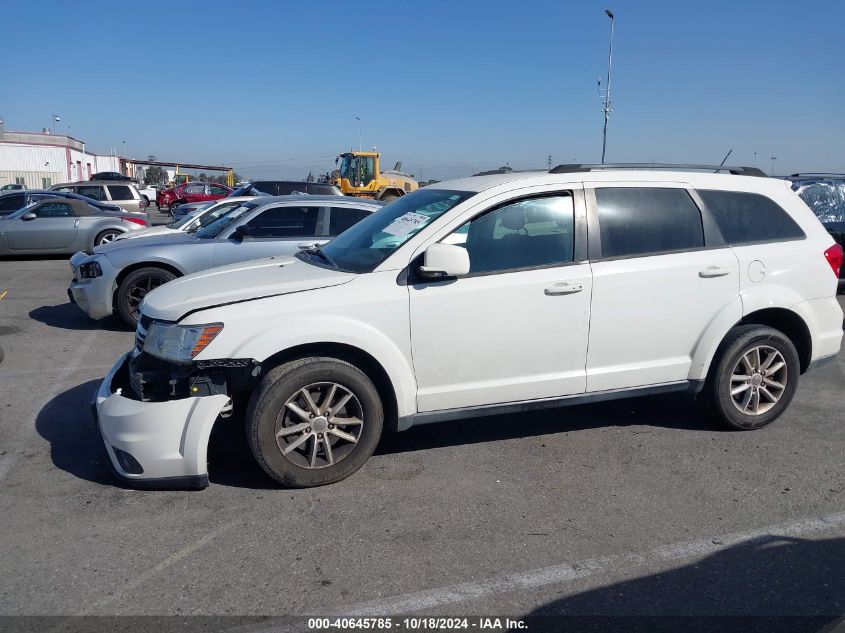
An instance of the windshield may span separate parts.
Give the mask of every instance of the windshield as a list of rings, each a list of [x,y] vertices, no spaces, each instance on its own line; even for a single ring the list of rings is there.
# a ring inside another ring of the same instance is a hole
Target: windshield
[[[261,190],[251,183],[238,188],[231,192],[227,197],[246,196],[271,196],[275,194]]]
[[[845,222],[845,179],[826,178],[815,181],[798,181],[793,186],[796,192],[813,211],[821,222],[831,223],[836,222]]]
[[[246,203],[240,202],[217,203],[214,207],[197,214],[187,217],[182,221],[183,225],[189,223],[191,224],[184,229],[190,233],[194,233],[206,226],[208,226],[220,218],[224,216]]]
[[[425,188],[399,198],[356,224],[322,247],[322,251],[342,269],[360,273],[372,271],[411,237],[451,208],[472,196],[474,192],[436,190]]]
[[[217,237],[230,226],[240,217],[256,208],[259,205],[254,203],[242,203],[226,209],[224,214],[194,233],[195,237],[201,239],[213,239]]]

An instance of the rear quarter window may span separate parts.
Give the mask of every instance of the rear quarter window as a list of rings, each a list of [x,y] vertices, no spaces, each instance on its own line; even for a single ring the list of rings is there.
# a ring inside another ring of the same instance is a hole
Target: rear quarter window
[[[764,195],[753,193],[710,190],[698,190],[699,194],[709,209],[727,244],[735,245],[762,242],[802,239],[806,237],[804,232],[782,207],[773,200]]]
[[[133,200],[134,198],[133,193],[130,187],[123,185],[109,185],[108,187],[110,195],[112,200]]]

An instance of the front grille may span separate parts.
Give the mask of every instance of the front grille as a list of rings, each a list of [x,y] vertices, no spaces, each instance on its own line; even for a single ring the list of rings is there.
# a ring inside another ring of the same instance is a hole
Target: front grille
[[[136,328],[135,346],[138,352],[142,352],[149,326],[151,325],[152,319],[142,314]]]

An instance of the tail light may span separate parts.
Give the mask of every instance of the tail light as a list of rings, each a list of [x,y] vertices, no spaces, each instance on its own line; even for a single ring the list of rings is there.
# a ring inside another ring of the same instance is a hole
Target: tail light
[[[131,222],[145,227],[149,225],[145,219],[128,216],[123,217],[123,221]]]
[[[843,247],[837,243],[824,251],[824,255],[837,278],[839,277],[841,268],[843,264]]]

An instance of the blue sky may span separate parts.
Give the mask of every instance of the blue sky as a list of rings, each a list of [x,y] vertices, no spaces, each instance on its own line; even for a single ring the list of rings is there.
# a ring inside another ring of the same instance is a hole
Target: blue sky
[[[609,0],[600,2],[531,1],[321,2],[43,2],[5,2],[0,57],[4,62],[0,108],[7,130],[38,130],[49,124],[53,111],[63,118],[57,130],[85,140],[93,151],[107,152],[112,147],[129,156],[233,165],[240,174],[253,177],[298,177],[332,168],[336,153],[358,146],[358,115],[362,118],[363,146],[379,148],[388,164],[401,159],[405,170],[427,179],[460,176],[508,163],[515,168],[543,167],[550,153],[554,162],[598,162],[601,149],[601,115],[596,82],[606,72],[609,20],[602,11],[609,7],[615,12],[613,107],[608,136],[608,161],[718,162],[732,148],[731,164],[757,164],[768,170],[774,155],[777,174],[803,170],[845,171],[845,2]]]

